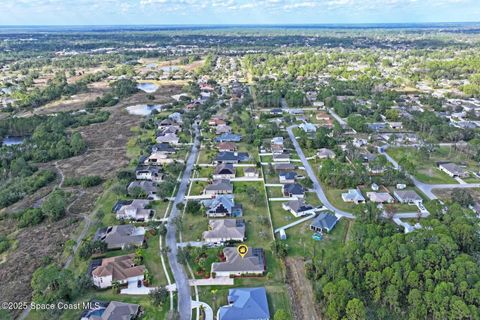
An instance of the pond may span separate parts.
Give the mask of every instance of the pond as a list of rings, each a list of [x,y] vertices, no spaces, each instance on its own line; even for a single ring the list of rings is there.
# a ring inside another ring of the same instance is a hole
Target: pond
[[[147,93],[152,93],[156,91],[159,88],[158,85],[155,84],[150,82],[142,82],[144,83],[139,83],[137,86],[137,88]]]
[[[153,110],[162,111],[162,105],[152,104],[140,104],[138,105],[130,106],[126,108],[129,113],[133,115],[146,116],[150,115],[151,114]]]
[[[23,143],[25,139],[25,137],[17,136],[8,136],[3,139],[2,144],[5,146],[9,146],[18,145]]]

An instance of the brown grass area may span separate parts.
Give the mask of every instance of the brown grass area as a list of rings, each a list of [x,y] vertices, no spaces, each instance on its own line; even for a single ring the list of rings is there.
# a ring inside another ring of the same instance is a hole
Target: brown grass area
[[[310,320],[321,320],[322,318],[320,312],[316,309],[317,304],[315,301],[313,290],[310,281],[306,278],[304,261],[300,258],[296,258],[288,257],[286,260],[286,265],[289,294],[291,298],[295,319]]]

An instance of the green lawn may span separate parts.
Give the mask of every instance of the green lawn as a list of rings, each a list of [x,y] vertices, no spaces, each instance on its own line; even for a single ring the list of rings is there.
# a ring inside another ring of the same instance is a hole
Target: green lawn
[[[283,197],[282,191],[282,187],[267,187],[267,193],[269,198],[279,198]]]
[[[192,214],[185,212],[182,218],[182,242],[195,241],[201,241],[203,232],[208,230],[208,218],[204,216],[203,211],[196,214]]]
[[[190,195],[202,195],[205,188],[208,184],[208,182],[202,181],[193,181],[192,184],[190,192]]]
[[[422,156],[421,151],[410,147],[401,147],[397,148],[388,148],[388,154],[397,161],[404,157],[410,160],[416,168],[415,177],[422,182],[433,184],[456,184],[457,181],[438,169],[436,163],[437,161],[441,161],[464,162],[466,159],[462,157],[460,152],[454,151],[452,153],[450,147],[441,147],[431,154],[429,158]]]
[[[149,272],[153,277],[153,281],[152,286],[157,286],[161,285],[164,286],[168,284],[161,262],[159,246],[159,236],[157,235],[155,236],[150,236],[147,240],[148,247],[144,251],[144,263]],[[166,263],[168,268],[168,262]]]
[[[347,189],[335,189],[330,187],[325,184],[322,184],[322,186],[328,199],[335,208],[349,212],[353,211],[353,209],[357,206],[353,203],[344,202],[341,196],[341,194],[348,191]]]

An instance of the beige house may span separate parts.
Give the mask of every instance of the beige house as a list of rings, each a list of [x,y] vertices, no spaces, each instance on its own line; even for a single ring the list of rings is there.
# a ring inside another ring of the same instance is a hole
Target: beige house
[[[113,282],[117,282],[123,284],[134,281],[143,280],[144,278],[145,267],[142,265],[136,266],[133,260],[136,254],[131,254],[127,255],[102,259],[101,264],[92,271],[92,279],[95,286],[102,289],[111,287]]]

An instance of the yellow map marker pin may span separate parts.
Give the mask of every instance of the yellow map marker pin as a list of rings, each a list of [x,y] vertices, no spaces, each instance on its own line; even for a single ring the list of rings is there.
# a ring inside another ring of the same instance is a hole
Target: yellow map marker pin
[[[237,250],[239,254],[242,258],[248,253],[248,246],[243,244],[237,247]]]

